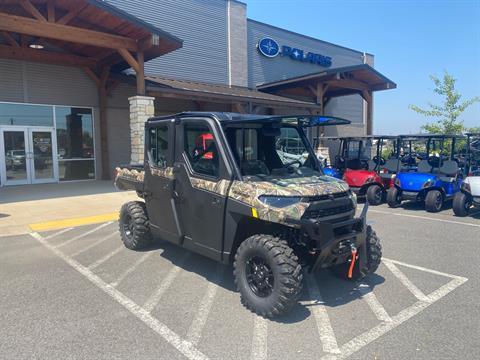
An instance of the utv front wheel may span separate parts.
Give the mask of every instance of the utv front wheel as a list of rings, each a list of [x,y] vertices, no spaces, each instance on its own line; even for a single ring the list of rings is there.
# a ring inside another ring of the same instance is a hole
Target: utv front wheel
[[[380,240],[371,226],[367,226],[366,239],[365,245],[366,247],[366,267],[361,271],[359,264],[359,259],[357,259],[352,272],[352,277],[348,279],[348,273],[351,262],[351,260],[343,264],[338,265],[331,268],[332,272],[337,276],[343,279],[350,280],[359,280],[364,277],[375,272],[380,264],[382,256],[382,249],[381,245]]]
[[[443,197],[442,193],[438,190],[429,190],[425,198],[425,207],[426,211],[431,212],[433,213],[438,212],[442,209],[443,201]]]
[[[119,222],[119,228],[122,240],[126,248],[133,250],[139,250],[150,244],[152,239],[149,226],[149,221],[146,209],[145,203],[138,201],[132,201],[123,205],[120,211]]]
[[[242,305],[259,315],[270,318],[285,313],[296,303],[302,287],[302,269],[294,252],[285,242],[276,237],[262,234],[249,237],[240,245],[236,253],[233,266],[235,283],[240,293]]]
[[[381,204],[383,199],[383,189],[378,185],[372,185],[368,187],[366,195],[367,200],[370,205],[372,205],[376,206]]]
[[[395,187],[391,187],[387,192],[387,202],[389,206],[389,207],[394,208],[398,207],[401,203],[401,192]]]
[[[464,217],[468,215],[470,210],[470,208],[472,203],[470,197],[466,194],[462,192],[458,192],[455,196],[453,202],[453,210],[456,216]]]

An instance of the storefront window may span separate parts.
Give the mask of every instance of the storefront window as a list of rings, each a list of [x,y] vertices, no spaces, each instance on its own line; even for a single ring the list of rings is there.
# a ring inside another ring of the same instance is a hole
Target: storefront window
[[[50,106],[4,103],[0,103],[0,125],[27,126],[53,126],[53,108]]]
[[[60,181],[89,179],[95,179],[94,152],[94,141],[93,118],[92,110],[87,108],[65,107],[55,107],[57,139],[57,146],[59,165],[59,177]]]

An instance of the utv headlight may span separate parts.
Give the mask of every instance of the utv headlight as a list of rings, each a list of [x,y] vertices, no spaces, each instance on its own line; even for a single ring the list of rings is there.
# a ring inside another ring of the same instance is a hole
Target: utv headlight
[[[423,183],[422,188],[426,188],[430,187],[434,185],[434,181],[430,179],[428,180],[427,181]]]
[[[463,182],[461,184],[461,190],[462,190],[469,193],[471,192],[471,188],[469,183]]]
[[[261,201],[261,202],[267,205],[279,208],[281,208],[293,205],[301,201],[301,197],[296,197],[278,196],[274,196],[262,195],[257,198]]]
[[[375,180],[373,176],[368,177],[365,181],[365,183],[371,183],[375,181],[373,180]]]

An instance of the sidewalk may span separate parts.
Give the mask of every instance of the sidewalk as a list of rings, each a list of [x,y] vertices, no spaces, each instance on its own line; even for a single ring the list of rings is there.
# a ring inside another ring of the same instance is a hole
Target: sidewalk
[[[89,223],[104,221],[116,218],[121,205],[128,201],[137,199],[135,192],[119,192],[114,187],[112,181],[86,181],[67,183],[14,186],[0,188],[0,236],[14,235],[31,232],[34,227],[45,230],[69,226],[67,224],[75,224],[80,225],[85,222]]]

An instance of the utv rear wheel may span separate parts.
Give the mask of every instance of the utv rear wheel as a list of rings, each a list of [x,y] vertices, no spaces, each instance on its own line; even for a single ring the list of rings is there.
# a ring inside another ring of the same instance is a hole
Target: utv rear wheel
[[[348,278],[348,272],[351,262],[351,260],[343,264],[338,265],[331,268],[332,272],[337,276],[343,279],[350,280],[358,280],[366,276],[375,272],[380,264],[382,256],[382,249],[381,245],[380,240],[371,226],[367,226],[366,236],[367,236],[365,245],[366,247],[366,267],[361,271],[359,264],[359,259],[357,259],[352,272],[352,278]]]
[[[470,208],[472,204],[470,197],[466,194],[462,192],[458,192],[457,194],[456,192],[453,202],[453,210],[456,216],[458,216],[463,217],[468,215],[470,211]]]
[[[124,244],[128,249],[139,250],[149,245],[152,241],[149,225],[149,221],[146,209],[145,203],[138,201],[132,201],[123,205],[120,212],[119,221],[119,228],[122,240]]]
[[[240,293],[242,305],[261,316],[271,318],[286,312],[296,303],[302,287],[302,269],[294,252],[285,242],[274,236],[261,234],[249,237],[240,245],[236,253],[233,266],[235,283]]]
[[[368,187],[366,195],[367,200],[370,205],[372,205],[376,206],[381,204],[383,199],[383,188],[378,185],[372,185]]]
[[[442,209],[443,201],[443,197],[442,193],[438,190],[430,190],[427,194],[425,198],[425,207],[426,211],[431,212],[438,212]]]
[[[394,208],[398,207],[401,203],[401,194],[397,187],[391,187],[387,192],[387,202],[389,206],[389,207]]]

